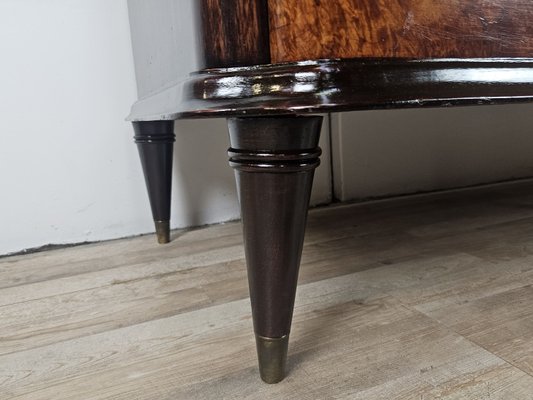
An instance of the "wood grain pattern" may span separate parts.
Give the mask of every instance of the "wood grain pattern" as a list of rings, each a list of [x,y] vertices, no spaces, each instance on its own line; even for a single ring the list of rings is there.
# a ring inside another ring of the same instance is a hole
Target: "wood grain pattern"
[[[380,57],[421,58],[449,58],[520,57],[533,57],[533,2],[528,0],[316,0],[269,0],[271,58],[274,63],[290,61],[329,58]]]
[[[314,209],[310,213],[291,337],[289,377],[277,386],[261,385],[257,372],[240,223],[232,223],[176,233],[170,245],[161,248],[148,236],[0,259],[0,396],[1,400],[124,399],[320,399],[324,398],[409,400],[414,399],[529,400],[533,391],[533,345],[531,340],[533,286],[533,182],[379,202]]]
[[[243,66],[270,63],[268,16],[267,0],[201,0],[196,3],[199,8],[202,42],[203,60],[201,64],[202,68]]]

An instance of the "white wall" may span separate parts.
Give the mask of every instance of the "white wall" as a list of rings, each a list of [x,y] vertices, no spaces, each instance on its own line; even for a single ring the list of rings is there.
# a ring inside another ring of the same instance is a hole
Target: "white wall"
[[[146,213],[142,179],[133,147],[131,128],[123,120],[136,96],[126,1],[92,0],[1,0],[0,5],[0,49],[2,56],[0,67],[0,126],[2,141],[0,148],[0,255],[50,243],[68,243],[117,237],[151,229]]]
[[[333,172],[336,198],[344,201],[467,186],[533,176],[533,104],[519,105],[378,111],[343,113],[334,116],[332,139],[334,167]]]
[[[108,239],[150,232],[153,228],[146,191],[130,124],[123,121],[137,96],[126,0],[0,0],[0,108],[1,112],[0,181],[0,255],[49,244],[59,244]],[[177,141],[174,174],[173,228],[235,219],[239,216],[233,173],[227,162],[227,137],[224,120],[181,121],[176,124]],[[329,159],[318,172],[318,183],[314,193],[314,202],[327,202],[330,196]],[[189,49],[180,54],[184,60],[191,56]],[[327,147],[329,142],[326,136],[322,144]],[[156,81],[160,75],[156,74],[151,77]]]
[[[150,93],[156,91],[172,82],[184,79],[193,71],[200,69],[199,62],[198,43],[201,39],[197,35],[195,23],[196,18],[194,4],[197,0],[128,0],[129,15],[135,68],[137,75],[137,82],[138,94],[141,99]]]

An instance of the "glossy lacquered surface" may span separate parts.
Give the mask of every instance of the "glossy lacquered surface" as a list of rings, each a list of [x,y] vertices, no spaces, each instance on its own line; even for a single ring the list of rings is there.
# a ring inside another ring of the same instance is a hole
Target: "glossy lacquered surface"
[[[533,101],[533,59],[419,60],[386,59],[356,59],[352,60],[326,60],[237,68],[208,70],[192,75],[189,80],[136,103],[132,109],[130,120],[163,119],[315,113],[337,111],[416,107],[429,107],[480,104],[496,104]]]
[[[135,134],[134,138],[137,145],[147,188],[150,204],[155,225],[158,242],[162,244],[170,241],[171,190],[172,182],[173,147],[175,139],[173,121],[146,121],[133,123]]]
[[[269,0],[271,59],[273,63],[302,60],[329,58],[379,57],[426,58],[533,57],[533,2],[529,0]]]

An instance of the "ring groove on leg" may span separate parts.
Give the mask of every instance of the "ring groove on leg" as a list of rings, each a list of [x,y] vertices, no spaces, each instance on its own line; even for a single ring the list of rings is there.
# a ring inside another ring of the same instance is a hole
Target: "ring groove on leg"
[[[170,242],[170,219],[172,174],[173,146],[175,140],[174,129],[174,121],[142,121],[133,123],[135,134],[134,138],[137,145],[141,161],[146,184],[158,242],[161,244]]]
[[[314,172],[319,163],[320,150],[318,146],[322,117],[291,117],[266,117],[234,118],[228,120],[231,147],[229,151],[230,164],[235,170],[240,202],[253,319],[261,378],[268,383],[276,383],[284,378],[288,343],[308,208]]]

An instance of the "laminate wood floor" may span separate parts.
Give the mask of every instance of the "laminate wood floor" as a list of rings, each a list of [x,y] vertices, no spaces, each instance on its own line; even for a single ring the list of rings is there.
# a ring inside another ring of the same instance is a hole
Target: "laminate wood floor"
[[[310,212],[289,351],[289,376],[279,385],[266,385],[259,381],[247,289],[240,223],[232,223],[176,233],[169,245],[159,246],[152,235],[0,259],[0,399],[300,399],[533,399],[533,182],[522,182],[472,190],[363,204],[321,208]]]

